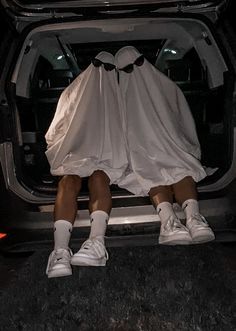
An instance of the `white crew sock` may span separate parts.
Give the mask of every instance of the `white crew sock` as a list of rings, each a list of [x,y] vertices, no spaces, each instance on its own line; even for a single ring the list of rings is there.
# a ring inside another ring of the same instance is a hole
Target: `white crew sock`
[[[186,216],[186,220],[190,219],[194,214],[199,214],[199,205],[197,200],[193,199],[189,199],[187,200],[182,204],[182,208],[184,211]]]
[[[177,217],[173,209],[173,205],[169,202],[161,202],[156,208],[156,210],[161,220],[161,223],[165,224],[168,220],[170,217],[177,218]]]
[[[68,247],[70,239],[73,226],[72,225],[69,221],[63,220],[57,220],[54,224],[54,248],[55,250],[61,248],[68,249]]]
[[[107,224],[109,219],[109,215],[105,212],[101,210],[96,210],[90,214],[91,224],[91,228],[89,238],[99,237],[100,240],[104,241],[105,231],[106,233]]]

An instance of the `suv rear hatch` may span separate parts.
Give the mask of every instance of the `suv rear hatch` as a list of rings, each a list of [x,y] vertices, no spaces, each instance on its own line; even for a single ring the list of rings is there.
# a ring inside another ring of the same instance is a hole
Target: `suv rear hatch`
[[[0,151],[3,171],[8,188],[24,200],[39,204],[54,203],[58,179],[50,175],[49,165],[45,157],[46,143],[44,137],[54,114],[59,96],[78,74],[88,66],[92,58],[102,49],[113,53],[123,46],[129,44],[139,49],[151,63],[177,83],[185,94],[196,122],[197,130],[202,149],[202,163],[214,173],[199,184],[199,192],[213,192],[222,188],[233,179],[230,170],[232,165],[233,151],[232,104],[233,96],[233,79],[230,61],[222,50],[218,39],[215,35],[214,24],[222,8],[226,5],[228,1],[147,1],[113,1],[109,2],[93,1],[40,1],[3,1],[2,3],[18,33],[15,44],[14,57],[9,51],[7,74],[7,89],[1,85],[2,100],[8,100],[2,107],[10,124],[3,137]],[[123,205],[147,203],[148,199],[141,198],[133,200],[134,196],[129,193],[114,186],[112,188],[113,198]],[[88,193],[85,181],[80,200],[87,200]],[[203,11],[208,17],[202,15]]]

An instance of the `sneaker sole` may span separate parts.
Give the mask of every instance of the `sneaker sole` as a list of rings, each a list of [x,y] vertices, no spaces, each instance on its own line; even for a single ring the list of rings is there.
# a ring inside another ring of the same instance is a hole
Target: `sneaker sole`
[[[168,246],[174,245],[172,246],[177,245],[191,245],[193,243],[191,239],[191,241],[187,240],[189,241],[185,240],[174,240],[168,239],[170,240],[163,239],[163,240],[159,238],[159,244],[162,245],[170,245]]]
[[[182,234],[180,237],[176,236],[171,237],[167,237],[160,235],[159,238],[159,244],[162,245],[188,245],[192,244],[192,238],[189,236],[185,236],[185,238]]]
[[[196,235],[193,237],[192,238],[194,244],[197,244],[209,242],[215,240],[215,235],[213,234],[206,233],[202,233],[198,235]]]
[[[48,272],[47,276],[49,277],[47,278],[55,278],[67,276],[71,276],[72,274],[72,270],[67,270],[61,269],[63,270],[57,270],[49,272]]]
[[[99,260],[91,259],[87,258],[89,257],[79,256],[73,256],[72,260],[71,258],[71,263],[72,265],[81,266],[105,266],[106,264],[106,259],[104,258]]]

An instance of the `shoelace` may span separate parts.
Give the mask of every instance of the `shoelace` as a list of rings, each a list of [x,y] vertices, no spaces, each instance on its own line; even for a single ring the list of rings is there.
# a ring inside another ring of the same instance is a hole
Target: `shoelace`
[[[104,258],[108,259],[108,253],[105,247],[102,243],[102,242],[97,239],[88,239],[82,244],[81,249],[86,249],[84,250],[92,249],[92,250],[96,255],[96,256],[100,258],[102,257],[106,257]]]
[[[166,224],[164,225],[164,229],[168,231],[173,231],[177,229],[186,229],[184,225],[181,223],[179,219],[175,218],[172,215],[168,220]]]
[[[198,225],[202,225],[209,226],[207,221],[206,220],[204,216],[203,217],[200,213],[196,213],[194,214],[193,214],[189,220],[189,222],[193,222],[193,220],[195,224]]]

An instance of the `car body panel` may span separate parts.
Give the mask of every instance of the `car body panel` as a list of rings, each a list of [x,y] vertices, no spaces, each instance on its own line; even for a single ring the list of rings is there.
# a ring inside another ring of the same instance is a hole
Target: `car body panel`
[[[40,50],[41,54],[51,59],[50,48],[54,51],[53,56],[57,55],[56,50],[61,51],[55,36],[59,36],[63,48],[70,44],[89,44],[104,40],[109,44],[114,40],[119,41],[131,35],[135,40],[140,30],[147,40],[163,38],[164,42],[161,50],[157,57],[157,62],[160,66],[165,54],[173,52],[176,47],[181,56],[193,44],[200,55],[200,59],[208,69],[208,81],[210,89],[214,91],[224,83],[225,77],[230,73],[230,99],[233,94],[234,83],[233,79],[234,73],[231,62],[235,59],[233,52],[230,60],[223,50],[231,47],[224,35],[224,44],[215,37],[215,23],[221,12],[226,6],[229,1],[142,1],[124,2],[120,1],[108,2],[69,1],[65,2],[45,1],[9,1],[5,0],[1,2],[10,18],[10,23],[17,29],[13,32],[16,37],[4,67],[4,72],[1,73],[0,88],[1,103],[0,108],[4,123],[8,122],[9,128],[5,129],[1,128],[2,137],[0,143],[0,161],[6,188],[10,192],[8,199],[13,194],[17,201],[15,210],[9,211],[9,218],[6,225],[0,224],[0,227],[23,228],[50,228],[51,224],[56,192],[56,188],[50,191],[39,191],[25,181],[20,162],[25,145],[38,145],[35,132],[28,131],[22,132],[21,118],[16,104],[13,100],[15,94],[29,98],[27,85],[30,81],[31,67],[35,66],[36,53]],[[228,209],[232,214],[236,213],[234,206],[230,204],[230,199],[222,193],[236,179],[236,133],[233,120],[234,115],[233,100],[229,99],[226,107],[228,113],[223,123],[228,131],[226,144],[227,148],[224,156],[228,161],[221,175],[211,181],[201,183],[198,187],[201,209],[204,215],[208,218],[226,219]],[[125,228],[135,224],[156,225],[159,220],[148,198],[135,197],[127,192],[123,191],[113,194],[113,208],[109,225],[112,227],[121,226]],[[78,197],[78,205],[80,210],[75,223],[75,227],[89,227],[89,214],[87,208],[88,194]],[[177,205],[175,205],[176,212],[183,218],[183,214]],[[47,36],[48,40],[46,47],[40,40]],[[166,35],[167,24],[173,24]],[[181,35],[184,42],[178,47]],[[145,24],[150,26],[145,35]],[[65,52],[69,53],[71,49],[67,48]],[[213,126],[214,130],[218,130],[218,126]],[[190,32],[192,23],[194,30]],[[148,10],[143,11],[146,5]]]
[[[95,12],[97,16],[102,14],[113,15],[122,14],[155,12],[184,13],[202,13],[208,16],[214,21],[216,21],[221,13],[228,7],[229,0],[210,0],[206,1],[196,0],[160,0],[154,1],[136,0],[132,1],[116,0],[112,1],[88,0],[77,1],[79,0],[69,1],[42,1],[2,0],[0,1],[5,11],[13,20],[18,31],[21,31],[23,27],[30,23],[50,18],[87,17],[91,17]]]

